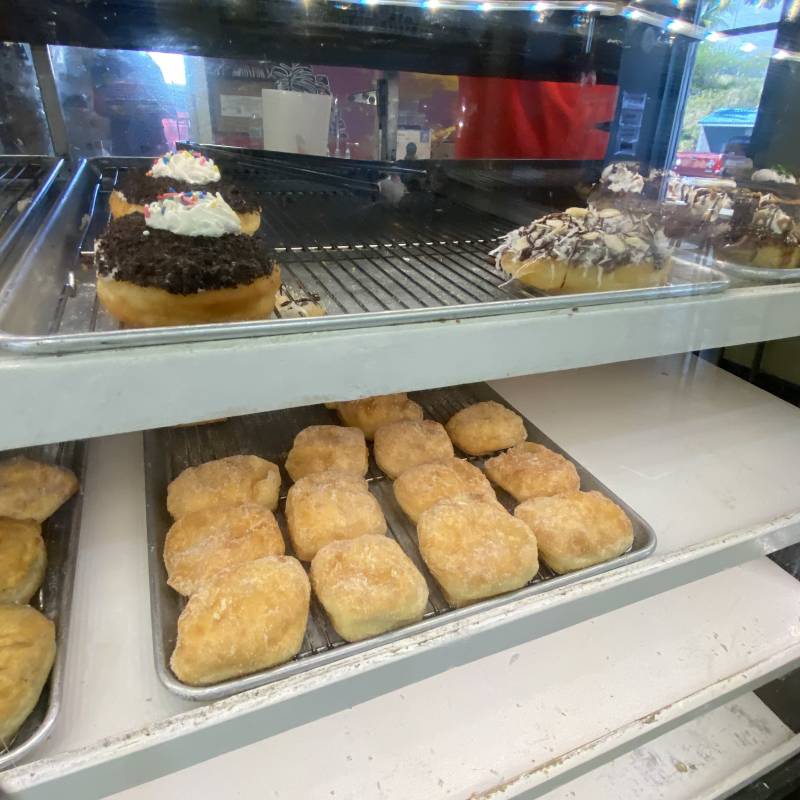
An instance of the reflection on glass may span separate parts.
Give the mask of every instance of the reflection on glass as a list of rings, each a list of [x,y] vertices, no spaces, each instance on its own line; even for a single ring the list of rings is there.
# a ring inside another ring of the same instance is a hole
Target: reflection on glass
[[[30,48],[25,44],[0,42],[0,154],[48,154],[52,152],[48,127],[42,104],[32,60]]]
[[[187,130],[187,89],[181,56],[156,55],[158,63],[150,53],[118,50],[101,50],[67,47],[50,47],[51,55],[72,153],[79,155],[152,155],[162,152]]]
[[[760,2],[713,0],[703,8],[701,21],[712,33],[698,47],[680,135],[675,167],[678,172],[686,176],[698,177],[747,175],[752,168],[750,141],[776,35],[774,25],[780,19],[781,7],[775,0]],[[757,30],[759,26],[771,26],[770,30]]]

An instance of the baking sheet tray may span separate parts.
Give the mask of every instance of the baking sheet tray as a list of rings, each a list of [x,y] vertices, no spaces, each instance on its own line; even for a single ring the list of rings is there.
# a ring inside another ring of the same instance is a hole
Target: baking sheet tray
[[[598,489],[623,507],[633,523],[634,537],[632,548],[624,555],[605,563],[558,577],[542,565],[539,574],[524,588],[459,609],[450,609],[416,548],[416,528],[405,516],[394,499],[391,482],[384,477],[371,458],[368,476],[371,489],[382,507],[392,536],[426,577],[431,595],[422,621],[357,643],[345,643],[335,632],[313,597],[308,627],[300,653],[286,664],[209,686],[195,687],[180,682],[171,671],[168,663],[176,641],[177,619],[186,601],[167,585],[167,576],[162,557],[165,538],[171,523],[166,507],[166,485],[186,467],[234,454],[255,454],[282,465],[297,432],[308,425],[338,423],[336,413],[318,405],[240,417],[206,425],[151,430],[144,433],[149,571],[153,639],[156,670],[165,686],[179,696],[195,700],[212,700],[285,678],[461,618],[472,616],[518,599],[571,584],[645,558],[655,549],[656,537],[651,526],[575,460],[583,490]],[[514,408],[484,383],[410,394],[424,409],[427,418],[445,422],[457,410],[478,401],[493,400]],[[531,422],[525,419],[529,439],[570,457]],[[277,516],[287,544],[287,554],[292,553],[286,530],[282,499]],[[511,510],[515,500],[498,489],[499,500]],[[282,498],[290,483],[283,472]],[[473,463],[482,463],[482,459],[470,458]]]
[[[88,256],[81,260],[80,252],[89,253],[109,221],[108,199],[122,169],[145,166],[150,159],[106,158],[83,162],[45,223],[0,290],[0,348],[26,353],[65,353],[134,346],[180,343],[358,328],[483,316],[718,292],[728,287],[727,277],[712,268],[677,260],[669,286],[567,295],[546,295],[530,290],[497,271],[487,254],[516,223],[429,192],[411,191],[398,203],[331,183],[331,175],[298,177],[296,170],[283,173],[281,165],[255,169],[256,158],[241,164],[231,157],[230,163],[219,160],[226,175],[257,194],[263,209],[260,239],[280,263],[285,282],[293,289],[318,294],[328,312],[324,317],[123,330],[97,303],[94,272]]]
[[[53,668],[37,704],[16,735],[6,748],[0,750],[0,770],[17,765],[22,757],[41,744],[49,735],[59,713],[62,699],[72,595],[79,540],[87,446],[85,442],[78,441],[6,451],[0,454],[0,459],[20,454],[44,462],[67,467],[74,472],[80,483],[80,490],[41,526],[47,552],[47,568],[42,586],[30,603],[56,623],[56,653]]]

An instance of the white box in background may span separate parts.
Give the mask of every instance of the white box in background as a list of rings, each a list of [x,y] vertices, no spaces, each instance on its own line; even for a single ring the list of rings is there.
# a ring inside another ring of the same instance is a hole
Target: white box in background
[[[332,96],[300,92],[269,89],[262,89],[263,123],[264,148],[268,150],[310,155],[328,155],[328,139]]]
[[[419,160],[427,160],[431,158],[431,141],[429,129],[409,128],[399,128],[397,134],[397,159],[404,159],[406,156],[406,148],[409,143],[413,143],[416,147],[415,158]]]

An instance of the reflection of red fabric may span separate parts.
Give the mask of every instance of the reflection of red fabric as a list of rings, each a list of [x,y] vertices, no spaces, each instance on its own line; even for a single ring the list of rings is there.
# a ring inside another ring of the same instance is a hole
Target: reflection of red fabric
[[[463,125],[459,129],[455,155],[460,158],[535,158],[602,159],[606,153],[608,134],[593,127],[600,122],[608,122],[613,118],[617,94],[617,86],[519,80],[515,79],[459,77],[459,87]]]

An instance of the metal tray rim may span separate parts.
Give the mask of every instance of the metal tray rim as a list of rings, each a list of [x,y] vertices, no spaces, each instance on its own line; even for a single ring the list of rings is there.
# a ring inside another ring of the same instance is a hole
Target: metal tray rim
[[[215,700],[274,683],[282,679],[292,677],[355,657],[369,651],[377,651],[400,640],[471,617],[477,617],[483,612],[490,611],[516,601],[528,600],[541,594],[592,578],[639,561],[651,555],[657,544],[654,532],[651,542],[639,550],[627,553],[611,561],[544,581],[512,592],[509,596],[503,595],[449,611],[444,618],[434,616],[416,623],[412,626],[391,631],[359,642],[349,643],[322,653],[312,655],[315,664],[307,670],[297,669],[304,659],[287,663],[270,669],[268,678],[261,672],[209,686],[194,687],[179,681],[166,666],[168,659],[153,629],[155,664],[159,679],[166,688],[183,699],[202,702]],[[346,655],[337,654],[341,647],[347,647]]]
[[[676,254],[672,259],[678,264],[704,273],[710,280],[700,283],[694,282],[658,287],[546,296],[411,309],[393,309],[297,319],[284,319],[142,329],[126,329],[100,332],[96,331],[70,334],[17,335],[0,329],[0,349],[24,355],[73,353],[156,345],[183,344],[340,330],[348,330],[427,322],[436,322],[597,305],[605,305],[721,292],[729,287],[730,281],[722,272]],[[87,169],[97,171],[96,162],[105,164],[113,160],[106,156],[83,160],[28,248],[33,251],[44,243],[50,231],[52,220],[65,204],[74,203]],[[21,256],[17,266],[26,261],[27,253]],[[137,159],[124,158],[126,162]]]
[[[657,547],[657,538],[653,527],[636,511],[564,450],[507,400],[484,382],[467,386],[479,386],[482,392],[521,414],[526,423],[536,430],[541,440],[554,450],[563,454],[592,477],[598,487],[625,510],[626,514],[637,522],[648,535],[647,543],[638,550],[631,550],[612,560],[583,569],[534,583],[508,593],[476,602],[461,608],[451,609],[442,615],[435,615],[412,624],[359,642],[348,643],[258,672],[207,686],[191,686],[180,681],[169,669],[169,654],[165,651],[161,634],[161,616],[160,583],[163,564],[149,505],[147,511],[148,578],[150,594],[151,624],[154,661],[157,674],[164,687],[183,699],[195,701],[212,701],[255,688],[275,683],[279,680],[314,671],[369,651],[380,651],[387,645],[469,617],[477,617],[482,613],[601,575],[647,558]],[[146,496],[152,496],[154,476],[148,466],[151,460],[149,455],[156,446],[151,431],[146,431],[144,437]],[[302,665],[310,658],[314,663],[307,668]]]
[[[88,449],[86,441],[76,441],[73,464],[77,467],[76,473],[79,483],[79,490],[72,499],[73,505],[69,519],[68,527],[70,535],[58,602],[58,617],[56,625],[56,654],[53,667],[48,680],[50,692],[47,711],[41,723],[25,741],[13,745],[7,752],[0,754],[0,770],[15,766],[17,761],[43,743],[49,736],[60,712],[65,673],[72,600],[80,536],[85,480],[88,458]]]
[[[711,253],[704,255],[698,253],[694,254],[684,252],[680,255],[684,261],[692,266],[709,268],[724,274],[747,280],[756,283],[789,282],[800,280],[800,268],[774,268],[749,266],[718,258]]]
[[[177,344],[193,344],[327,331],[355,330],[418,323],[437,322],[511,315],[568,308],[594,306],[717,293],[724,291],[729,285],[727,278],[715,274],[716,270],[698,265],[691,266],[713,274],[715,279],[706,283],[589,293],[582,295],[558,295],[538,298],[494,301],[417,309],[357,313],[311,318],[209,324],[203,325],[81,333],[58,336],[17,336],[0,331],[0,348],[23,354],[60,354],[123,348]]]
[[[39,158],[52,161],[50,169],[35,192],[28,206],[18,216],[0,240],[0,263],[5,258],[28,223],[30,218],[40,205],[65,165],[65,159],[52,156],[29,156],[7,155],[2,158],[24,161]]]

